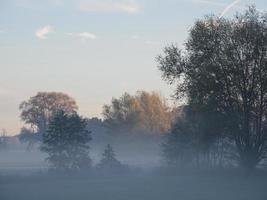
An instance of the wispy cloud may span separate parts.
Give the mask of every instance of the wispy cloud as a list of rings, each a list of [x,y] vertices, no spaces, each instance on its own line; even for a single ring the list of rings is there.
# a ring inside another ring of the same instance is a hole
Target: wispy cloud
[[[112,13],[123,13],[134,14],[139,12],[140,11],[140,7],[138,3],[136,1],[132,0],[83,0],[79,5],[79,9],[83,11],[92,12]]]
[[[93,40],[97,38],[98,37],[94,34],[89,32],[83,32],[79,33],[68,33],[69,36],[80,38],[80,39],[85,40],[89,39]]]
[[[236,0],[231,3],[232,4],[227,5],[227,6],[223,11],[219,17],[220,18],[221,18],[233,7],[238,4],[241,0]]]
[[[227,14],[231,9],[239,3],[242,1],[240,0],[236,0],[232,2],[229,4],[222,2],[207,0],[191,0],[191,2],[198,4],[205,4],[212,5],[216,6],[225,7],[221,14],[220,14],[219,18],[221,18]]]
[[[39,28],[38,31],[37,29],[35,33],[36,37],[38,37],[40,39],[46,39],[48,34],[52,32],[53,32],[53,28],[49,25],[45,26],[41,28]]]

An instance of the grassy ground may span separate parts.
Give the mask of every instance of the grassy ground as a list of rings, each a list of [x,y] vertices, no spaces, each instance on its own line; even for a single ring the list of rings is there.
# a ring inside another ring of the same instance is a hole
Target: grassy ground
[[[99,176],[77,177],[67,177],[63,178],[49,177],[14,177],[10,178],[6,177],[1,177],[0,188],[0,199],[3,200],[110,200],[197,200],[267,200],[267,181],[266,176],[241,177],[233,176],[200,175],[196,176],[190,175],[178,175],[174,176],[164,175],[139,175],[132,176]]]

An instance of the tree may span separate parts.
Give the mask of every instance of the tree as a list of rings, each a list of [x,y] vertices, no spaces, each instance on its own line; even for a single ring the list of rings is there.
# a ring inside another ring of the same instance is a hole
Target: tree
[[[107,139],[106,136],[110,136],[111,135],[107,134],[107,129],[104,124],[102,119],[101,119],[94,117],[93,118],[87,119],[87,129],[91,131],[92,133],[92,138],[94,142],[94,144],[97,144],[103,142]]]
[[[2,129],[0,135],[0,151],[3,150],[5,150],[7,147],[7,143],[8,145],[7,140],[7,131],[4,129]]]
[[[99,168],[102,169],[117,169],[121,167],[121,163],[116,159],[116,156],[114,151],[111,145],[109,144],[108,144],[105,149],[103,154],[102,155],[103,157],[98,165]]]
[[[21,111],[20,118],[21,116],[22,121],[37,129],[37,131],[41,134],[45,133],[48,127],[50,121],[53,117],[54,114],[61,110],[68,114],[70,114],[74,113],[78,110],[78,106],[76,104],[75,100],[66,94],[58,92],[38,92],[37,94],[26,101],[24,101],[20,104],[19,108]]]
[[[228,130],[226,131],[235,142],[238,152],[240,165],[248,169],[252,169],[262,160],[266,158],[267,154],[267,137],[266,133],[267,111],[267,60],[266,56],[267,38],[267,15],[263,13],[259,13],[254,7],[249,7],[243,14],[239,14],[233,19],[229,20],[221,18],[211,17],[207,17],[203,20],[198,20],[190,31],[190,35],[184,51],[180,50],[176,45],[172,45],[164,49],[164,54],[158,57],[159,68],[163,73],[163,78],[172,84],[177,84],[177,88],[176,93],[178,98],[187,97],[188,104],[204,106],[214,111],[217,111],[227,116],[228,121],[227,126]]]
[[[200,108],[196,108],[192,106],[181,106],[180,109],[181,110],[170,132],[166,135],[166,139],[162,146],[163,150],[163,155],[165,159],[167,165],[174,166],[178,166],[183,167],[187,165],[199,167],[213,167],[217,165],[221,165],[221,161],[225,156],[220,146],[223,141],[224,123],[224,116],[217,112],[212,112],[209,110],[205,110]]]
[[[171,127],[172,121],[173,123],[174,114],[173,110],[169,107],[168,106],[165,98],[158,93],[154,92],[149,93],[144,91],[140,91],[142,92],[137,92],[136,97],[140,105],[142,111],[140,117],[141,125],[146,132],[154,134],[159,134],[166,133]]]
[[[19,136],[18,134],[19,141],[23,143],[27,143],[27,149],[30,150],[34,145],[36,143],[41,141],[41,136],[40,134],[35,132],[34,130],[30,128],[22,127]]]
[[[56,169],[65,171],[72,170],[78,170],[85,169],[89,168],[91,164],[91,160],[89,156],[89,142],[91,139],[90,132],[86,128],[86,120],[82,118],[76,114],[68,114],[63,111],[59,111],[53,118],[46,133],[42,135],[43,143],[40,149],[48,154],[47,160]]]
[[[172,122],[172,113],[170,109],[166,104],[166,100],[157,93],[154,92],[150,93],[142,91],[138,92],[133,96],[126,93],[119,98],[113,98],[111,104],[112,105],[105,105],[103,111],[104,118],[104,122],[108,128],[114,132],[121,133],[139,133],[156,135],[160,134],[165,133],[169,130]]]
[[[163,155],[167,166],[178,167],[184,167],[184,166],[192,163],[195,147],[196,146],[194,146],[196,142],[194,141],[195,137],[193,136],[194,132],[193,128],[192,128],[191,124],[184,119],[182,119],[177,121],[170,132],[165,136],[166,140],[163,144],[162,146],[163,150]]]
[[[123,132],[131,132],[135,129],[137,124],[139,124],[139,122],[138,115],[139,117],[141,111],[138,103],[136,99],[132,96],[126,93],[119,98],[118,99],[114,98],[112,100],[111,105],[104,105],[103,109],[104,121],[105,125],[114,132],[120,133]]]

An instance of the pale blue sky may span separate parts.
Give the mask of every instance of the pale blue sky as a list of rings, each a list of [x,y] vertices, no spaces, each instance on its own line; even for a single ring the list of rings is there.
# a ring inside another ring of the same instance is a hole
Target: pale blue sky
[[[88,117],[101,116],[102,107],[104,103],[109,103],[112,97],[116,97],[127,91],[133,94],[136,90],[159,91],[169,99],[171,92],[170,87],[162,81],[160,73],[156,67],[155,58],[165,45],[175,42],[181,45],[186,39],[189,29],[197,18],[213,13],[219,15],[225,10],[225,17],[233,15],[236,11],[241,10],[248,4],[255,4],[259,10],[267,10],[266,0],[179,0],[0,0],[0,67],[1,71],[0,88],[0,128],[5,128],[11,134],[16,134],[23,124],[20,122],[18,106],[20,102],[34,95],[39,91],[59,91],[67,93],[76,99],[81,114]]]

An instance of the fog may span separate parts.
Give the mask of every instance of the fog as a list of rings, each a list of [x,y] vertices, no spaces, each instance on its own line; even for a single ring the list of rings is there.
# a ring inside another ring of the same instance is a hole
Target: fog
[[[90,118],[81,115],[78,104],[74,98],[68,94],[56,91],[40,91],[24,100],[18,105],[20,119],[23,125],[18,133],[12,136],[4,128],[0,130],[0,200],[85,200],[89,199],[96,200],[213,200],[267,200],[267,59],[267,16],[266,12],[251,5],[233,18],[223,18],[240,0],[227,6],[221,15],[209,15],[195,21],[188,31],[188,37],[182,47],[174,43],[164,47],[155,60],[162,77],[174,90],[171,101],[159,92],[142,90],[131,93],[126,91],[119,96],[113,97],[103,105],[101,116]],[[95,7],[109,11],[122,11],[137,15],[137,7],[133,10],[128,3],[108,1]],[[90,82],[97,94],[106,94],[111,87],[103,91],[97,88],[104,78],[117,78],[111,74],[106,75],[104,70],[95,82]],[[36,37],[44,41],[48,40],[47,34],[54,33],[60,29],[54,29],[50,26],[46,26],[36,31]],[[68,77],[68,69],[64,66],[64,70],[48,71],[57,77],[61,73],[79,87],[80,83],[89,84],[83,80],[76,81]],[[103,39],[87,31],[79,34],[69,33],[69,36],[83,37],[85,43],[85,39],[96,39],[96,43]],[[45,86],[50,82],[50,77],[43,77]],[[151,76],[140,69],[140,76]],[[96,53],[103,59],[102,51],[95,49]],[[79,89],[83,93],[94,94],[88,90]],[[128,57],[116,54],[120,60]],[[79,61],[71,58],[73,62],[79,65]],[[0,113],[0,118],[10,116]],[[120,46],[114,45],[114,53]],[[112,66],[104,66],[113,71]],[[115,2],[114,6],[107,5]],[[61,2],[57,5],[61,8]],[[63,83],[61,79],[57,83]],[[87,116],[93,116],[89,112]],[[121,76],[120,72],[115,74]]]
[[[159,138],[152,138],[144,140],[137,138],[114,139],[109,137],[103,138],[104,137],[99,138],[95,137],[93,133],[93,139],[90,143],[90,156],[92,160],[93,165],[99,162],[101,158],[106,145],[111,144],[114,149],[117,159],[122,163],[130,166],[134,168],[138,168],[143,170],[157,168],[161,166],[162,159],[161,154],[161,144]],[[2,151],[0,151],[0,174],[6,173],[13,174],[11,173],[21,174],[33,172],[47,171],[49,168],[49,164],[46,160],[47,155],[40,150],[40,145],[38,142],[29,148],[26,144],[20,143],[18,140],[16,145],[9,145],[9,147]]]
[[[49,199],[61,200],[72,199],[120,199],[118,200],[151,199],[159,200],[162,199],[176,199],[193,200],[210,200],[215,199],[222,200],[226,199],[235,200],[246,200],[257,199],[262,200],[266,199],[266,179],[237,177],[229,176],[205,176],[204,174],[196,176],[188,176],[180,175],[174,176],[162,175],[130,174],[132,175],[116,176],[107,175],[102,176],[62,177],[40,177],[36,176],[32,177],[14,177],[7,180],[5,177],[1,178],[1,199],[12,200],[21,199],[19,200],[38,199],[42,200]]]
[[[5,152],[0,152],[0,159],[1,165],[0,167],[1,171],[9,172],[10,171],[25,171],[30,170],[34,171],[43,170],[47,169],[49,166],[47,162],[45,161],[46,155],[37,148],[29,150],[25,149],[14,149],[16,150],[10,149]],[[161,160],[160,155],[156,154],[159,150],[159,148],[156,144],[149,146],[147,152],[143,147],[139,147],[142,145],[138,145],[135,147],[130,145],[126,147],[122,146],[116,146],[116,150],[117,148],[121,153],[116,154],[118,159],[123,163],[128,164],[134,167],[146,169],[147,168],[159,167]],[[99,150],[92,150],[90,154],[93,161],[95,163],[99,162],[102,152],[106,145],[100,145],[96,147]],[[94,145],[91,146],[94,147]]]
[[[10,147],[0,153],[0,199],[9,200],[22,200],[37,199],[42,200],[53,199],[57,200],[86,199],[102,200],[107,199],[135,200],[138,199],[144,200],[151,199],[155,200],[168,199],[199,200],[227,199],[232,200],[248,200],[255,199],[262,200],[266,199],[267,195],[266,187],[267,183],[267,174],[263,171],[259,171],[248,174],[236,169],[228,169],[223,170],[217,169],[182,169],[168,168],[164,167],[160,150],[160,138],[152,139],[141,142],[138,138],[127,143],[120,141],[109,140],[105,142],[92,142],[91,145],[90,155],[93,161],[94,165],[100,161],[102,153],[106,143],[109,142],[113,147],[117,158],[122,163],[127,165],[127,170],[112,170],[98,171],[95,167],[85,172],[58,172],[49,170],[49,164],[45,161],[46,155],[39,150],[38,144],[35,144],[31,149],[27,149],[27,145],[23,144],[18,144],[15,149]]]

